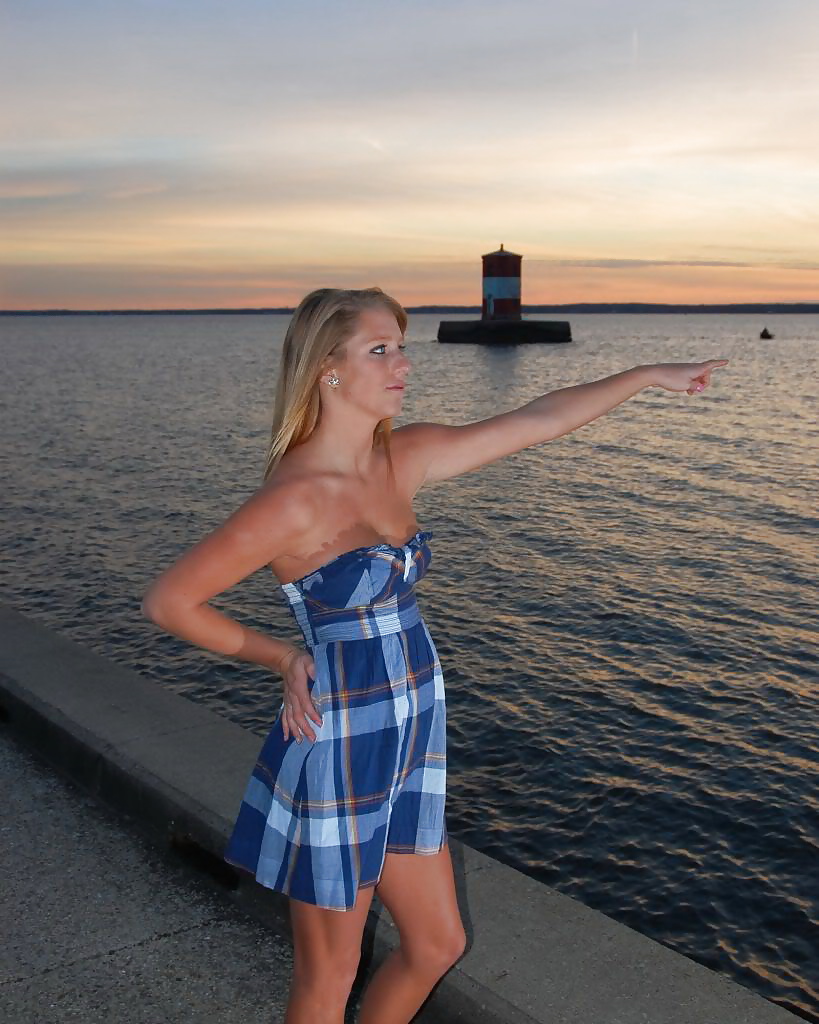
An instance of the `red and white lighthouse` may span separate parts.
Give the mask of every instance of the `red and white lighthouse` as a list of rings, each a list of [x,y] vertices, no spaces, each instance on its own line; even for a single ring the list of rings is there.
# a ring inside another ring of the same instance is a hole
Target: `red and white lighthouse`
[[[486,320],[521,321],[521,268],[522,256],[505,250],[502,243],[500,249],[482,256],[483,270],[483,286],[482,319]]]
[[[438,338],[439,342],[451,342],[498,345],[538,342],[572,342],[570,322],[523,319],[521,313],[521,268],[522,256],[505,250],[501,243],[500,249],[482,256],[483,272],[482,319],[469,321],[443,320],[439,323]]]

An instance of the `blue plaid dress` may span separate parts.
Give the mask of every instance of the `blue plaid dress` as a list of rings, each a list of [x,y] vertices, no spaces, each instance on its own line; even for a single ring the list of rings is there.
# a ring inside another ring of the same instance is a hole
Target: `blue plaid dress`
[[[317,906],[346,911],[354,906],[358,889],[378,884],[387,852],[433,854],[440,851],[447,840],[444,816],[446,767],[444,682],[436,650],[416,603],[414,585],[425,573],[431,558],[428,542],[432,531],[420,531],[404,545],[376,544],[343,553],[308,575],[282,587],[316,665],[310,692],[323,718],[321,727],[313,724],[317,741],[284,741],[280,711],[253,767],[223,859],[250,872],[261,884]]]

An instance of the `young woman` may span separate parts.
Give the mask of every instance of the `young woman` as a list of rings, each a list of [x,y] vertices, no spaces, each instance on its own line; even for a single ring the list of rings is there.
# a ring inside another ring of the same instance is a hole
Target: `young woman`
[[[261,884],[289,894],[295,960],[286,1024],[340,1024],[359,962],[363,928],[375,887],[399,929],[400,947],[376,972],[362,999],[359,1024],[407,1024],[434,985],[464,951],[465,937],[457,905],[444,818],[445,780],[444,687],[435,647],[415,602],[414,586],[429,566],[431,532],[420,529],[411,502],[422,485],[456,476],[532,445],[555,439],[599,417],[650,385],[693,395],[708,387],[712,372],[728,360],[638,366],[599,380],[546,393],[518,409],[461,427],[419,422],[391,430],[392,419],[400,413],[410,364],[403,343],[408,318],[399,304],[378,288],[360,290],[318,289],[301,301],[286,333],[274,407],[272,439],[263,485],[221,525],[158,577],[143,598],[143,612],[164,629],[204,648],[262,665],[283,675],[284,702],[253,768],[224,858],[252,873]],[[303,647],[243,627],[207,602],[264,565],[273,569],[305,638]]]

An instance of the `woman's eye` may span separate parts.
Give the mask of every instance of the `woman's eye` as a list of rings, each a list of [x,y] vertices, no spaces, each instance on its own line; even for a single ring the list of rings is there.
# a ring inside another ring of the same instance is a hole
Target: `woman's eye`
[[[380,354],[385,354],[386,350],[386,344],[381,344],[371,349],[371,353]],[[397,346],[400,351],[406,350],[406,344],[400,344]]]

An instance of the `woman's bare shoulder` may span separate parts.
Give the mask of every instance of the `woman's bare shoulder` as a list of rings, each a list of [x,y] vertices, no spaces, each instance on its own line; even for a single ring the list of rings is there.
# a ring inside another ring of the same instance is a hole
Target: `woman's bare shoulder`
[[[422,454],[429,444],[446,434],[451,428],[444,424],[433,422],[423,422],[419,421],[403,425],[393,430],[391,434],[391,441],[394,447],[400,454],[410,456]]]
[[[393,461],[399,466],[402,478],[410,483],[410,493],[414,494],[422,485],[426,479],[430,448],[447,428],[440,424],[428,422],[413,422],[394,429],[391,433],[390,444]]]
[[[199,604],[214,597],[287,552],[298,540],[306,522],[310,522],[321,504],[319,489],[303,476],[274,473],[219,525],[187,550],[152,583],[144,599],[156,609]]]
[[[243,505],[252,514],[259,514],[262,518],[275,520],[280,534],[292,534],[302,532],[305,523],[313,520],[317,512],[326,506],[329,488],[321,474],[309,473],[290,467],[283,467],[281,471],[274,470],[265,482]]]

